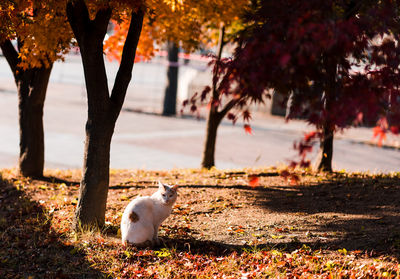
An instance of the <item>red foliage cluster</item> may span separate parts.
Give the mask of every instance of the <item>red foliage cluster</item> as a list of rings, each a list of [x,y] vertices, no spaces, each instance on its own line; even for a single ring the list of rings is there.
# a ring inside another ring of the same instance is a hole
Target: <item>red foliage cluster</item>
[[[326,124],[335,131],[354,125],[378,123],[375,132],[381,142],[386,132],[398,133],[400,125],[400,50],[398,2],[393,0],[373,1],[319,0],[300,1],[291,0],[267,1],[252,1],[252,6],[247,16],[245,29],[238,37],[238,45],[232,58],[214,61],[214,78],[219,80],[217,92],[222,96],[238,100],[236,107],[240,109],[246,108],[249,103],[262,102],[269,97],[272,89],[285,95],[289,100],[289,118],[298,117],[304,118],[319,130]],[[311,147],[306,138],[296,146],[302,157]],[[205,90],[202,95],[203,101],[210,90]],[[228,118],[237,120],[231,114]],[[248,120],[247,111],[243,116]],[[322,135],[316,132],[313,137]],[[307,164],[302,158],[303,166]]]
[[[291,108],[289,117],[304,116],[318,128],[327,121],[334,124],[336,128],[344,128],[362,121],[373,121],[386,116],[392,127],[398,127],[400,112],[399,76],[400,55],[397,34],[392,34],[392,30],[398,28],[395,1],[357,1],[321,0],[301,1],[287,0],[285,1],[263,1],[248,19],[255,23],[242,36],[232,60],[223,60],[219,66],[221,74],[220,91],[224,94],[239,95],[247,101],[261,101],[269,95],[266,90],[271,88],[287,95],[291,94]]]

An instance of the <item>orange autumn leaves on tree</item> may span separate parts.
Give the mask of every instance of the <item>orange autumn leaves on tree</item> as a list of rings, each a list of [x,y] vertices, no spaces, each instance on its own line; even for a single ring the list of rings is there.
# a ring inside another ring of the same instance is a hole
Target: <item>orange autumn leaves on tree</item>
[[[68,22],[66,22],[65,5],[64,1],[24,1],[1,1],[0,8],[0,19],[2,22],[0,29],[0,44],[6,40],[14,40],[18,39],[18,47],[20,62],[18,66],[24,70],[30,68],[49,67],[52,62],[62,58],[69,50],[71,45],[72,35]]]
[[[149,0],[144,3],[146,8],[146,12],[139,42],[136,54],[136,61],[141,61],[150,59],[158,49],[158,47],[168,40],[177,41],[181,41],[185,48],[191,50],[195,48],[198,44],[198,39],[200,32],[200,26],[196,17],[192,16],[190,9],[189,1],[180,1],[176,2],[170,1],[153,1]],[[129,11],[119,13],[118,17],[113,18],[114,29],[112,35],[105,41],[104,50],[109,60],[115,59],[119,61],[121,58],[123,46],[128,30],[129,24]]]
[[[126,38],[130,22],[130,20],[125,15],[120,23],[114,20],[111,22],[114,26],[113,34],[105,41],[104,46],[104,50],[107,56],[108,60],[112,61],[114,59],[120,62],[122,54],[125,38]],[[142,32],[137,49],[135,58],[135,62],[149,60],[157,49],[154,46],[153,39],[149,35],[149,25],[145,22],[143,26]],[[145,19],[146,22],[149,19]]]
[[[201,45],[209,47],[217,44],[217,38],[213,29],[218,30],[220,24],[229,25],[233,22],[237,21],[240,14],[243,10],[243,7],[247,1],[239,0],[235,2],[224,0],[209,0],[205,1],[185,0],[166,0],[162,1],[154,0],[148,0],[143,2],[146,8],[146,15],[144,21],[143,27],[137,50],[136,60],[146,60],[150,59],[162,44],[167,41],[173,41],[177,43],[188,52],[192,52]],[[114,30],[111,36],[105,41],[104,50],[110,60],[115,59],[119,61],[121,57],[123,45],[129,26],[129,12],[122,12],[117,17],[113,17]]]

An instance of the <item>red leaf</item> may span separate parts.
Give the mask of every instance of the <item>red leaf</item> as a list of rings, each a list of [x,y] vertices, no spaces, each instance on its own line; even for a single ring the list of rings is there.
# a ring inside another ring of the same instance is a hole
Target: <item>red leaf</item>
[[[244,127],[246,133],[252,135],[252,128],[249,126],[251,125],[245,124]]]
[[[249,111],[247,110],[243,112],[243,117],[244,121],[245,121],[249,122],[247,121],[251,120],[251,115]]]
[[[284,178],[285,180],[288,176],[289,178],[290,173],[288,172],[290,171],[285,170],[281,171],[280,176]]]
[[[304,137],[305,142],[309,142],[317,136],[317,132],[316,131],[312,131],[312,132],[305,134]]]
[[[293,161],[291,161],[289,165],[289,168],[292,169],[297,168],[295,167],[299,164],[297,162]]]
[[[250,175],[249,178],[249,186],[253,188],[258,187],[259,185],[259,177],[255,175]]]
[[[227,116],[228,119],[233,121],[233,119],[234,121],[236,117],[235,116],[233,113],[228,113]]]
[[[300,180],[298,176],[294,174],[293,174],[291,175],[290,176],[289,181],[291,185],[297,185],[299,181]]]
[[[391,126],[390,129],[393,134],[398,135],[399,133],[399,127],[397,126]]]
[[[195,103],[196,101],[196,97],[197,99],[198,92],[194,92],[196,93],[191,97],[190,102]]]
[[[281,170],[280,176],[290,183],[292,185],[297,185],[300,180],[300,179],[297,174],[292,173],[287,170],[283,170],[282,172]]]
[[[211,90],[211,87],[210,86],[206,86],[202,92],[201,95],[201,102],[203,102],[206,98],[206,97]]]
[[[386,131],[379,126],[377,126],[373,128],[373,138],[375,138],[377,137],[378,142],[378,146],[382,146],[382,142],[386,139]]]
[[[306,168],[310,167],[310,161],[308,160],[303,160],[305,159],[301,160],[300,165],[301,168]]]

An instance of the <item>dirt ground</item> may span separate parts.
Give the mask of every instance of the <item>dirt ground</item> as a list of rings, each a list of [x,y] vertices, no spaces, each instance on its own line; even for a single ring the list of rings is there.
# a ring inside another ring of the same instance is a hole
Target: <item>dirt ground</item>
[[[111,237],[119,238],[118,231],[122,212],[129,201],[138,195],[150,195],[156,190],[157,180],[167,183],[179,185],[179,196],[172,214],[163,224],[160,234],[166,242],[177,240],[186,242],[190,247],[193,243],[214,242],[230,248],[273,247],[290,250],[304,244],[313,248],[358,250],[370,253],[382,253],[398,257],[400,249],[400,174],[380,176],[375,175],[338,173],[328,176],[305,173],[299,173],[300,181],[297,185],[291,185],[281,177],[277,169],[228,171],[185,170],[164,171],[120,170],[112,170],[106,217],[107,230]],[[57,214],[57,205],[62,197],[63,203],[71,206],[71,213],[76,205],[80,175],[80,171],[48,171],[44,179],[30,181],[27,192],[36,200],[48,199],[48,191],[52,189],[54,197],[44,203],[54,203],[54,214]],[[256,176],[260,185],[251,187],[248,180]]]

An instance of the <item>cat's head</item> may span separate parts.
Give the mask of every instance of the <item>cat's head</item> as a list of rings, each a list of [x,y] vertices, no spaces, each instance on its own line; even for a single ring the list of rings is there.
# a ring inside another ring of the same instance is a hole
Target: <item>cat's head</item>
[[[169,205],[170,205],[174,204],[177,198],[177,191],[178,185],[169,185],[159,182],[158,181],[159,185],[158,191],[160,192],[160,196],[163,203]]]

